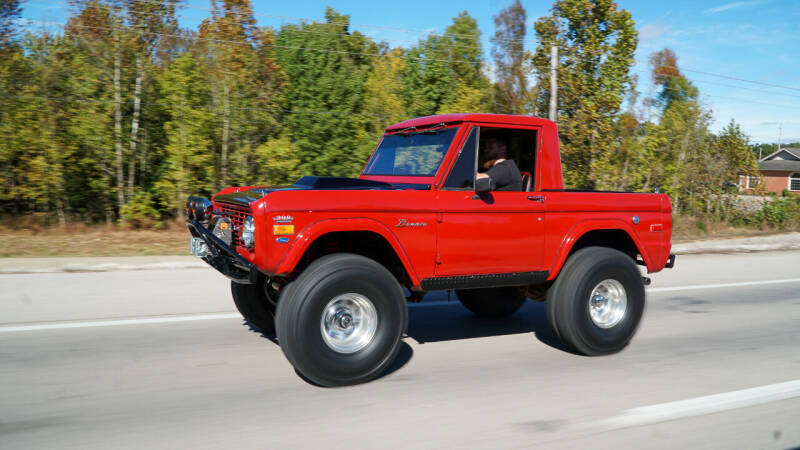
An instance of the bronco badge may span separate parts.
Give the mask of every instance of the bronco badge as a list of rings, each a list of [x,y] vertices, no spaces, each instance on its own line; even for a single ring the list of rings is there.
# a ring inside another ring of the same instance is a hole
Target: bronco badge
[[[397,224],[396,223],[395,227],[423,227],[427,226],[427,222],[409,222],[405,219],[400,218]]]

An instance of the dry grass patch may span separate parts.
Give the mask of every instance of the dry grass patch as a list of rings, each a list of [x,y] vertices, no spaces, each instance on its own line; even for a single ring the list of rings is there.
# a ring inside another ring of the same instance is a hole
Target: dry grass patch
[[[759,236],[765,236],[784,233],[787,231],[775,230],[765,230],[743,227],[737,227],[725,222],[704,221],[690,216],[673,216],[673,223],[672,244],[702,240],[739,238]]]
[[[88,226],[81,224],[72,224],[62,227],[37,228],[28,226],[24,228],[14,229],[5,224],[0,227],[0,239],[4,243],[0,249],[0,257],[44,257],[67,256],[128,256],[151,255],[188,255],[188,242],[190,235],[185,226],[176,223],[167,225],[162,229],[134,230],[115,226]]]

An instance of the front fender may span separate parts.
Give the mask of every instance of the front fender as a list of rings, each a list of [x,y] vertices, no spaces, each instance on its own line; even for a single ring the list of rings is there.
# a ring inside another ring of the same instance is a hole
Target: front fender
[[[284,256],[275,271],[276,274],[288,274],[292,272],[310,245],[318,238],[328,233],[334,232],[365,231],[373,232],[381,236],[389,243],[403,265],[414,286],[419,285],[420,281],[407,255],[400,242],[392,231],[384,224],[374,219],[366,218],[345,218],[343,219],[325,219],[312,223],[304,228],[296,237],[293,244]]]

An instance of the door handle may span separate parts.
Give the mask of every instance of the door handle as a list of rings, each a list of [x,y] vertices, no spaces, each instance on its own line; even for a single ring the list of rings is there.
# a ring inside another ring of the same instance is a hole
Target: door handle
[[[526,198],[529,200],[540,203],[544,203],[544,196],[541,196],[538,195],[534,196],[527,196]]]

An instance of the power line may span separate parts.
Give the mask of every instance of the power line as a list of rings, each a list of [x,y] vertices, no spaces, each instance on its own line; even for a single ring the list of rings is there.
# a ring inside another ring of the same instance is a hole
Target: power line
[[[784,108],[796,110],[798,106],[783,105],[761,102],[753,100],[724,96],[715,95],[713,94],[701,93],[701,95],[718,98],[751,103],[763,105],[768,106]]]
[[[454,42],[438,43],[443,47],[455,49],[471,49],[484,51],[483,45],[473,45]],[[346,33],[319,31],[300,28],[291,31],[295,32],[319,35],[342,36],[352,36],[352,33]],[[394,42],[402,42],[408,44],[418,44],[423,39],[415,40],[389,38],[388,40]],[[472,35],[464,34],[450,33],[449,36],[471,38],[480,41],[479,34]],[[93,5],[92,7],[111,11],[117,9],[107,5]],[[49,2],[46,0],[40,0],[47,4],[55,4],[59,5],[58,9],[69,9],[69,7],[56,2]],[[152,13],[137,13],[142,16],[150,16],[160,17],[163,15]],[[378,40],[386,39],[387,38],[374,37],[367,34],[361,33],[365,36]],[[315,22],[315,25],[334,25],[336,24],[324,22],[326,23]],[[509,40],[501,39],[500,42],[514,42],[514,40]],[[55,25],[61,23],[51,22]],[[491,37],[490,40],[498,40]],[[306,19],[299,18],[301,21]],[[353,32],[359,32],[357,29]],[[154,2],[145,2],[148,3],[156,3]]]
[[[474,65],[482,65],[484,61],[477,61],[416,57],[408,55],[396,55],[377,53],[357,52],[327,49],[320,49],[308,47],[301,47],[272,44],[262,44],[262,47],[329,53],[340,54],[389,58],[412,59],[410,60],[456,63],[462,63]],[[134,30],[133,34],[146,35],[164,36],[222,44],[238,45],[249,46],[251,47],[256,43],[248,41],[205,38],[160,32],[149,32],[141,30]],[[83,25],[71,25],[76,28],[90,29],[113,32],[117,30],[110,27],[102,27]]]
[[[338,115],[348,117],[371,117],[384,119],[392,117],[390,115],[357,113],[345,111],[327,110],[292,110],[273,108],[254,108],[228,107],[227,110],[238,111],[263,112],[273,112],[291,114],[330,115]],[[41,96],[24,95],[20,96],[10,95],[0,95],[0,98],[28,100],[56,101],[67,103],[75,102],[80,103],[89,103],[116,104],[114,100],[91,99],[83,97],[63,97]],[[140,102],[141,105],[162,107],[183,108],[191,110],[225,110],[226,108],[222,106],[189,106],[184,104],[153,102]],[[133,100],[128,100],[119,103],[124,104],[132,104]]]
[[[757,92],[770,94],[779,95],[783,97],[791,97],[800,99],[800,95],[795,95],[779,92],[766,90],[743,86],[734,85],[732,84],[720,83],[707,80],[697,79],[689,79],[690,82],[697,83],[706,84],[733,88],[741,90]],[[651,73],[642,69],[637,70],[631,71],[641,75],[648,75]]]
[[[800,91],[800,88],[775,84],[755,80],[751,80],[737,77],[694,69],[683,67],[679,67],[675,65],[663,64],[655,64],[656,67],[672,68],[677,70],[722,78],[743,82],[760,85],[777,88]]]
[[[472,64],[481,64],[481,61],[470,61],[447,59],[437,59],[417,58],[406,55],[400,56],[385,54],[340,51],[325,49],[317,49],[305,47],[282,46],[275,44],[267,44],[266,46],[278,48],[357,55],[364,56],[406,58],[419,60],[443,62],[458,62]],[[689,68],[665,64],[658,64],[657,67],[672,68],[694,73],[764,86],[795,91],[800,91],[800,88],[769,83]],[[320,25],[355,26],[370,27],[395,31],[424,32],[424,30],[415,30],[363,24],[359,25],[346,23],[326,22],[314,22]],[[292,20],[298,20],[305,22],[308,18],[281,16],[266,14],[251,13],[255,17],[265,17]],[[194,39],[224,43],[253,45],[246,41],[224,40],[214,40],[199,38]],[[214,9],[184,4],[176,3],[175,6],[183,6],[195,9],[216,13]],[[539,46],[546,47],[555,45],[565,50],[574,50],[574,48],[558,43],[548,44],[544,42],[539,42]],[[141,34],[152,34],[184,38],[185,36],[164,33],[137,31]],[[164,3],[152,0],[137,0],[137,2],[160,5]],[[450,34],[454,36],[475,37],[475,35],[459,34]],[[509,40],[506,42],[534,42],[526,40]],[[106,5],[94,5],[99,8],[112,9]],[[309,30],[297,30],[295,31],[321,33]],[[467,47],[463,48],[483,49],[479,46]],[[462,44],[452,44],[453,48]],[[88,26],[78,26],[84,28],[93,28]],[[93,27],[98,30],[104,27]],[[339,33],[344,36],[348,33]],[[38,0],[47,2],[49,0]],[[105,30],[114,31],[107,28]]]

